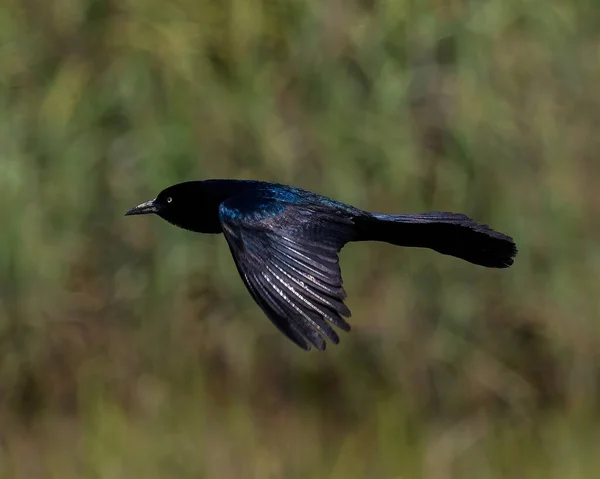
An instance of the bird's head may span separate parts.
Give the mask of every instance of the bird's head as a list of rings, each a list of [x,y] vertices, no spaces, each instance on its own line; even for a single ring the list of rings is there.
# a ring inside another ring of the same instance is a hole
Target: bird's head
[[[202,186],[202,182],[187,182],[170,186],[159,193],[156,198],[145,202],[127,211],[126,216],[134,215],[155,214],[172,224],[184,229],[202,233],[213,232],[212,222],[218,222],[218,211],[207,204],[207,198],[205,190]]]

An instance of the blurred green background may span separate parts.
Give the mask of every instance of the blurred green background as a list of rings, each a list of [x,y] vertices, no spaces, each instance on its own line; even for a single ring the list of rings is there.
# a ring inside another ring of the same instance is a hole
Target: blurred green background
[[[600,464],[600,295],[600,181],[600,7],[595,0],[352,0],[124,0],[3,0],[0,11],[0,478],[451,478],[595,478]],[[124,212],[174,182],[212,177],[251,178],[294,184],[376,212],[458,211],[515,237],[521,252],[511,270],[489,270],[429,251],[373,243],[348,245],[340,255],[354,331],[324,353],[300,351],[271,325],[244,289],[223,237],[193,235],[153,217],[123,218]]]

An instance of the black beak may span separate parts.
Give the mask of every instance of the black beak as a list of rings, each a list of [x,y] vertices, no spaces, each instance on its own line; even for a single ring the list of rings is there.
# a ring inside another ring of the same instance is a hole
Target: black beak
[[[152,199],[137,206],[133,208],[126,212],[125,216],[134,215],[140,215],[153,213],[157,213],[158,211],[157,205],[155,203],[156,199]]]

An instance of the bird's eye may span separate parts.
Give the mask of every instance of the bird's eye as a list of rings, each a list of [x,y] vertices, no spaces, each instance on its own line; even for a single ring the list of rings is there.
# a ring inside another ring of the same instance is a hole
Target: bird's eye
[[[172,198],[173,197],[168,197],[167,199],[167,203],[171,203],[173,201]]]

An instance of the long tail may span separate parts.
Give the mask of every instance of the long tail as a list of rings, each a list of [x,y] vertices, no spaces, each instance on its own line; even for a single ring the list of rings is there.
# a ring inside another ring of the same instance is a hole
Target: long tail
[[[358,230],[358,241],[381,241],[401,246],[430,248],[440,253],[457,257],[475,264],[495,268],[506,268],[512,265],[517,252],[517,248],[512,238],[475,221],[463,214],[444,212],[429,212],[421,214],[378,214],[374,213],[355,219]]]

